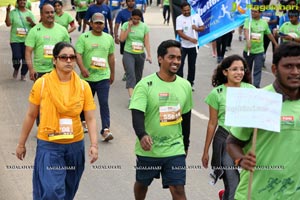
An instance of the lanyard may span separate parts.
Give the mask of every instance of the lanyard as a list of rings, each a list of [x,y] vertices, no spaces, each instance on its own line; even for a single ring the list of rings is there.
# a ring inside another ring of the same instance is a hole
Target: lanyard
[[[27,35],[27,30],[24,22],[19,9],[17,9],[19,16],[23,26],[26,33]]]

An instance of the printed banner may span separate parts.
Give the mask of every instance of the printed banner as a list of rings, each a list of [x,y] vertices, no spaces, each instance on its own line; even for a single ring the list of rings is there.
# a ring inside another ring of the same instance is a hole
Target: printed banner
[[[237,27],[243,24],[244,20],[248,17],[250,13],[249,8],[249,4],[250,0],[188,0],[192,8],[191,14],[198,13],[202,19],[205,25],[205,31],[199,33],[198,45],[202,46],[223,35],[233,30]],[[176,17],[182,13],[178,10],[178,6],[180,6],[181,1],[173,0],[171,4],[173,8],[172,7],[173,23],[175,27],[176,21]]]

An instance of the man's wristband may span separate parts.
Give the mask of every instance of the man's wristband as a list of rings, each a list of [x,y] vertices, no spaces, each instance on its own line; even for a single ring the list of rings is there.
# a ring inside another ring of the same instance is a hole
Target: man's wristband
[[[239,158],[234,161],[235,167],[241,166],[240,165],[240,164],[243,158]]]

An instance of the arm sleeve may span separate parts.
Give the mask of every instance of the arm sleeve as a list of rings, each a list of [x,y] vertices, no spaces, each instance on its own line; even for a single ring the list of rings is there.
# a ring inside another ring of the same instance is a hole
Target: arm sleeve
[[[191,115],[191,111],[188,112],[184,114],[182,114],[182,131],[184,144],[185,150],[188,150],[190,142],[189,137],[190,139],[190,129]]]
[[[145,121],[144,112],[134,109],[132,109],[132,121],[133,127],[135,131],[135,133],[139,140],[141,140],[143,136],[148,135],[145,130],[144,119]]]

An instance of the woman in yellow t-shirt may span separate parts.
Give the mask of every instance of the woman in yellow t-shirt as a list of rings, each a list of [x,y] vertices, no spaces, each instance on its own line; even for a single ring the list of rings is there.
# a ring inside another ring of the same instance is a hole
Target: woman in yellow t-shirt
[[[74,48],[71,44],[64,42],[58,42],[53,49],[53,58],[54,70],[35,81],[29,96],[29,106],[23,124],[18,144],[16,150],[16,155],[18,159],[23,160],[26,154],[26,149],[25,144],[39,111],[40,113],[40,122],[37,135],[37,144],[33,175],[33,199],[73,199],[79,186],[80,179],[84,170],[85,161],[84,144],[84,135],[80,120],[80,114],[83,110],[84,112],[91,144],[89,149],[90,161],[92,163],[96,161],[98,157],[98,151],[95,112],[96,106],[88,83],[80,79],[74,70],[76,58],[76,53]]]

